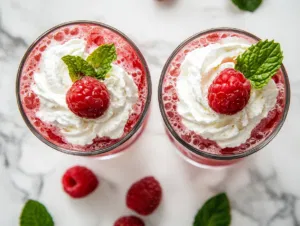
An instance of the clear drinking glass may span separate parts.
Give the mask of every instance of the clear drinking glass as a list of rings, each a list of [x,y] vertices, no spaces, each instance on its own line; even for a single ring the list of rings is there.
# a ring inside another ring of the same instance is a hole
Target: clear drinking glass
[[[177,78],[180,72],[180,66],[187,54],[194,49],[204,47],[210,44],[215,43],[222,39],[229,37],[237,37],[245,39],[251,43],[255,43],[261,39],[254,35],[242,30],[230,28],[217,28],[201,32],[187,39],[176,48],[167,61],[162,71],[159,84],[158,95],[160,109],[166,127],[166,131],[169,137],[178,149],[178,153],[187,161],[197,166],[208,168],[215,167],[220,167],[232,164],[260,150],[268,144],[277,134],[283,125],[288,112],[290,101],[290,88],[287,73],[283,65],[278,72],[273,78],[276,84],[280,89],[277,101],[276,108],[269,113],[266,119],[263,119],[253,131],[250,138],[243,144],[236,148],[226,148],[222,149],[217,147],[215,143],[204,138],[184,126],[181,121],[181,117],[176,110],[178,98],[176,88]],[[264,137],[261,132],[266,135]]]
[[[16,92],[17,100],[20,112],[25,122],[34,135],[47,145],[63,153],[81,156],[95,156],[103,159],[112,157],[124,150],[136,140],[142,132],[147,120],[148,111],[152,94],[150,73],[144,57],[136,45],[123,33],[112,27],[99,22],[89,21],[73,21],[58,25],[50,29],[40,36],[27,50],[20,64],[16,81]],[[55,127],[46,123],[37,118],[35,114],[39,107],[39,99],[31,89],[33,82],[33,75],[35,71],[39,70],[39,62],[44,51],[55,42],[59,42],[63,43],[73,38],[79,38],[94,42],[99,44],[105,40],[115,44],[118,54],[118,58],[115,63],[125,69],[133,78],[139,90],[139,100],[134,106],[134,111],[130,116],[125,127],[123,137],[116,139],[109,139],[105,137],[95,139],[91,145],[80,146],[67,143],[61,136]],[[88,36],[93,38],[88,40]]]

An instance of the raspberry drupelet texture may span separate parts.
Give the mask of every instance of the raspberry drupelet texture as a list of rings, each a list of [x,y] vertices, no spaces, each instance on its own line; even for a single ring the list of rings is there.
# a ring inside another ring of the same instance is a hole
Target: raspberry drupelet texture
[[[148,215],[154,212],[157,207],[159,206],[162,196],[162,189],[159,183],[155,178],[150,176],[151,177],[146,177],[138,181],[131,186],[127,193],[126,202],[126,203],[128,207],[136,212],[141,215]]]
[[[72,86],[68,91],[66,96],[66,100],[69,108],[73,113],[80,117],[91,119],[97,118],[103,115],[106,110],[108,109],[110,101],[110,96],[105,84],[94,78],[86,76],[75,82]]]
[[[119,218],[114,224],[114,226],[145,226],[144,222],[139,218],[135,216],[126,216]]]
[[[222,71],[215,79],[209,88],[208,95],[208,102],[210,107],[216,112],[220,114],[232,115],[242,110],[247,104],[249,100],[251,91],[251,86],[250,81],[245,78],[243,74],[239,72],[232,68],[229,68]]]
[[[99,183],[98,179],[97,178],[93,172],[87,168],[82,166],[75,166],[73,167],[68,169],[63,176],[62,181],[63,188],[65,192],[74,198],[81,198],[86,196],[93,192],[97,187]]]

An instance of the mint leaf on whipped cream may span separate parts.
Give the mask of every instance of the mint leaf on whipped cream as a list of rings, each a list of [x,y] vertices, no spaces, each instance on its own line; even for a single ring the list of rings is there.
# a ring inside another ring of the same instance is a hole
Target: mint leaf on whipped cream
[[[231,221],[230,208],[230,204],[226,194],[225,193],[221,193],[211,198],[207,201],[206,202],[198,212],[194,220],[193,226],[229,226]]]
[[[99,79],[104,79],[106,74],[108,73],[111,68],[112,68],[111,63],[117,59],[117,55],[116,51],[115,46],[114,44],[105,44],[100,46],[89,55],[87,59],[87,62],[94,67],[97,73],[96,77]]]
[[[54,224],[53,220],[51,216],[44,205],[36,201],[32,200],[28,200],[25,205],[22,211],[20,218],[20,226],[54,226]]]
[[[63,57],[62,58],[62,59],[67,66],[68,68],[70,77],[73,82],[77,81],[78,80],[84,76],[89,76],[94,77],[96,76],[96,72],[94,68],[86,61],[82,58],[79,56],[75,56],[67,55]]]
[[[243,73],[246,78],[249,79],[253,87],[257,89],[261,89],[263,87],[268,84],[269,80],[275,75],[281,66],[283,59],[283,54],[279,43],[272,41],[264,40],[266,41],[260,41],[256,44],[255,44],[250,47],[242,54],[237,58],[237,62],[235,66],[235,69]]]
[[[239,9],[247,11],[254,12],[261,4],[263,0],[232,0],[232,1]]]
[[[117,59],[117,55],[116,50],[114,44],[105,44],[100,46],[95,50],[88,56],[87,60],[85,60],[79,56],[75,56],[67,55],[61,58],[67,66],[69,71],[70,78],[74,82],[80,79],[84,76],[89,76],[104,80],[106,74],[112,69],[111,63]]]

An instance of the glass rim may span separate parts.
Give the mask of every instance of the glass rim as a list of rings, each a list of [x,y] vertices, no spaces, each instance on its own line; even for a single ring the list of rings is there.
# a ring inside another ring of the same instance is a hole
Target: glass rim
[[[196,148],[189,144],[180,137],[173,128],[169,121],[164,108],[162,97],[162,87],[165,76],[170,64],[174,58],[179,52],[182,48],[195,39],[199,37],[210,33],[217,32],[234,32],[240,34],[245,35],[257,41],[261,40],[259,37],[241,29],[226,27],[219,27],[205,30],[195,34],[191,36],[179,44],[179,45],[171,54],[165,64],[162,70],[159,82],[158,93],[158,98],[160,111],[164,122],[168,130],[176,141],[193,153],[201,156],[207,158],[217,160],[232,160],[246,157],[253,154],[257,152],[266,146],[278,133],[282,127],[284,123],[287,116],[290,104],[290,85],[289,80],[286,69],[282,63],[281,68],[283,74],[285,85],[285,106],[283,114],[281,119],[279,123],[269,136],[263,141],[259,144],[245,152],[229,155],[222,155],[214,154],[202,151]]]
[[[54,149],[63,153],[72,155],[81,156],[93,156],[102,154],[107,153],[115,149],[130,139],[141,127],[147,115],[150,106],[152,94],[152,85],[150,73],[149,68],[145,59],[142,53],[133,41],[126,35],[122,32],[115,28],[111,26],[101,22],[86,20],[77,20],[61,23],[49,29],[40,35],[28,48],[23,56],[18,68],[16,80],[16,94],[18,107],[23,119],[27,126],[36,137],[44,143],[50,147]],[[126,42],[128,42],[137,54],[144,68],[146,76],[147,84],[147,95],[145,105],[142,113],[139,119],[134,126],[130,132],[123,137],[117,142],[110,146],[92,151],[84,152],[86,151],[71,150],[61,147],[47,140],[32,124],[28,118],[24,110],[21,99],[20,90],[20,81],[22,73],[23,68],[26,61],[31,52],[39,42],[46,36],[50,33],[62,27],[70,25],[76,25],[79,24],[89,24],[99,26],[110,30],[116,33],[122,37]]]

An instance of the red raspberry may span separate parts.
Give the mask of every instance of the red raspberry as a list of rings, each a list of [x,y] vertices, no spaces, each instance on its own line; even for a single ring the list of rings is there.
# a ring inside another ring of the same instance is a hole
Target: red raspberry
[[[97,178],[93,172],[87,168],[82,166],[75,166],[67,170],[63,176],[62,181],[64,191],[74,198],[80,198],[84,197],[88,195],[96,189],[99,183]]]
[[[86,76],[72,84],[72,87],[68,90],[66,98],[67,103],[70,110],[75,114],[80,117],[86,118],[93,119],[97,118],[104,114],[104,112],[108,109],[109,105],[109,93],[105,85],[105,84],[94,78]]]
[[[122,217],[117,220],[114,224],[114,226],[145,226],[144,222],[139,218],[134,216],[124,216],[126,217]]]
[[[251,86],[250,82],[245,78],[243,74],[231,68],[229,68],[222,71],[215,79],[209,88],[208,94],[208,98],[209,106],[216,112],[221,114],[232,115],[242,110],[247,104],[250,98]]]
[[[133,184],[130,188],[127,193],[126,203],[128,207],[129,208],[137,212],[138,214],[143,215],[148,215],[152,213],[158,206],[160,203],[162,196],[162,190],[160,185],[158,181],[153,177],[146,177],[142,179]]]

